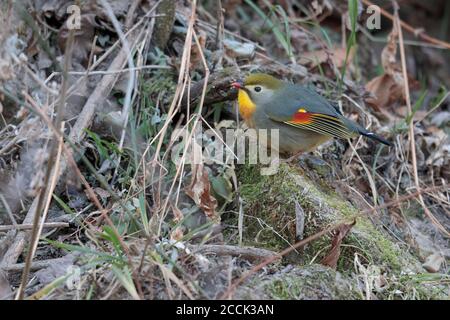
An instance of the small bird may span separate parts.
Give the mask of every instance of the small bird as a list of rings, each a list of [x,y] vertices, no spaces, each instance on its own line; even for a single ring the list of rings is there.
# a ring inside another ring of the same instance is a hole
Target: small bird
[[[343,116],[341,112],[323,97],[314,91],[303,86],[283,81],[265,73],[253,73],[246,77],[244,81],[236,81],[231,85],[238,90],[239,113],[249,127],[256,129],[279,129],[279,153],[296,154],[311,151],[321,144],[334,137],[347,139],[357,135],[362,135],[389,146],[391,143]]]

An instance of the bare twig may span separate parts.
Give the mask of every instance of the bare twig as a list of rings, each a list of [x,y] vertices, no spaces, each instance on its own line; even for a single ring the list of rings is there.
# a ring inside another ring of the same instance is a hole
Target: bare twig
[[[120,70],[115,70],[101,71],[103,70],[95,71],[90,71],[88,75],[88,76],[95,75],[101,75],[114,74],[123,73],[131,71],[138,71],[148,69],[170,69],[172,68],[168,66],[156,65],[144,65],[144,66],[132,68],[124,68]],[[86,72],[84,71],[71,71],[70,73],[69,71],[69,75],[75,75],[86,76]],[[58,72],[54,72],[54,74],[61,74]]]
[[[208,254],[214,254],[220,256],[231,256],[240,257],[251,261],[269,259],[274,257],[278,255],[277,253],[269,250],[259,248],[249,247],[242,247],[230,245],[200,245],[192,248],[195,253]]]
[[[133,17],[136,10],[141,2],[141,0],[134,0],[131,4],[128,10],[125,21],[125,29],[129,30],[131,26],[133,21]]]
[[[299,202],[296,199],[295,201],[295,206],[296,226],[296,239],[298,240],[302,240],[304,236],[304,230],[305,214],[303,209]]]
[[[8,203],[3,195],[3,194],[0,193],[0,199],[12,223],[13,223],[13,227],[16,227],[18,225],[12,212],[8,204]],[[0,230],[1,232],[1,228]]]
[[[100,0],[100,2],[104,8],[116,31],[122,44],[122,47],[125,52],[129,69],[128,68],[129,75],[127,87],[122,112],[122,133],[119,144],[119,150],[122,150],[123,145],[130,111],[132,94],[135,83],[135,73],[134,69],[135,67],[131,50],[130,46],[112,9],[108,2],[105,0]]]
[[[61,258],[56,258],[54,259],[35,261],[31,264],[30,269],[31,271],[35,271],[46,268],[52,265],[53,264],[61,262]],[[21,271],[25,268],[25,263],[15,263],[17,264],[6,265],[2,265],[1,268],[2,270],[10,272],[11,271]]]
[[[17,225],[1,225],[0,228],[0,232],[4,231],[15,230],[27,230],[32,229],[33,224],[19,224]],[[43,228],[65,228],[69,227],[69,223],[59,222],[51,222],[47,223],[42,223]]]
[[[188,91],[183,95],[182,106],[185,109],[188,103],[192,104],[197,102],[201,96],[206,82],[207,90],[207,95],[205,96],[204,103],[209,104],[231,100],[235,100],[237,96],[236,90],[231,90],[231,83],[239,79],[242,75],[238,68],[231,67],[221,70],[212,73],[208,79],[205,78],[193,84]]]

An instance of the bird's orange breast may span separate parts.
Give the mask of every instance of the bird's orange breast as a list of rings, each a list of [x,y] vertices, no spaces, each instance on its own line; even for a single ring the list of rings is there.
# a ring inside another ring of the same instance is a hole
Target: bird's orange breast
[[[240,89],[238,92],[238,98],[239,112],[242,117],[245,121],[249,121],[256,109],[256,106],[251,99],[248,94],[245,90]]]

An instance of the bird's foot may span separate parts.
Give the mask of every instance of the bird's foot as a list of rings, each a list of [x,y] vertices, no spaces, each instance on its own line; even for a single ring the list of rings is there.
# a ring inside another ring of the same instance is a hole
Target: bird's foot
[[[298,152],[293,155],[287,159],[281,161],[284,163],[288,163],[289,164],[293,162],[293,161],[298,159],[298,158],[303,152],[304,151],[299,151],[301,152]]]

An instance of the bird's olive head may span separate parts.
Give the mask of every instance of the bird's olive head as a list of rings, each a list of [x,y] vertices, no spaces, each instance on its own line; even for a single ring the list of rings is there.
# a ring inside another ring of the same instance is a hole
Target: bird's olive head
[[[270,75],[261,73],[254,73],[246,77],[244,81],[237,81],[232,84],[233,87],[241,90],[245,91],[253,102],[257,105],[263,104],[269,101],[273,96],[274,92],[282,86],[283,82]]]

